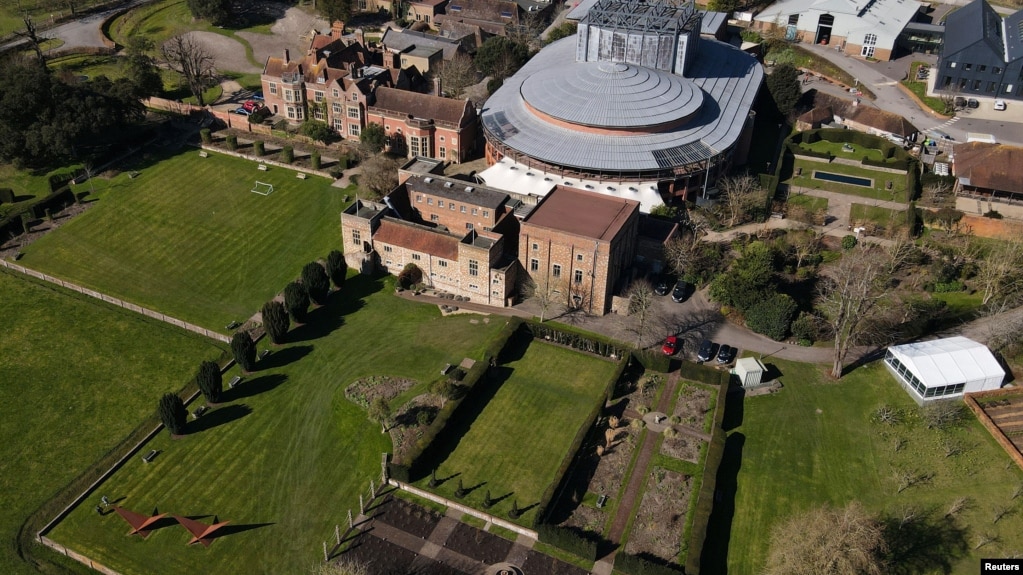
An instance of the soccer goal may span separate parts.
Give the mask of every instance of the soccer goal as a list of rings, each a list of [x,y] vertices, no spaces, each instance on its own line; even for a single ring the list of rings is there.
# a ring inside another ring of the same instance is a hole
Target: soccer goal
[[[273,193],[274,189],[272,184],[256,181],[254,187],[251,191],[252,192],[263,196],[267,196]]]

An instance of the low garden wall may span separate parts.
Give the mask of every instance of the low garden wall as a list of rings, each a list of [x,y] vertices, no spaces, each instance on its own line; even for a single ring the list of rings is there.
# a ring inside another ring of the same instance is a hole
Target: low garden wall
[[[534,539],[538,538],[537,532],[520,526],[492,515],[444,498],[395,479],[388,479],[388,484],[417,496],[469,515],[517,533]]]
[[[261,157],[244,154],[235,151],[225,150],[209,144],[202,144],[201,147],[204,150],[248,160],[297,172],[301,172],[322,177],[333,180],[333,176],[328,172],[323,170],[316,170],[312,169],[267,159]]]
[[[976,416],[980,422],[1009,455],[1019,468],[1023,469],[1023,455],[1016,446],[991,419],[977,401],[980,400],[1011,395],[1023,395],[1023,390],[1016,388],[1003,388],[1003,389],[971,393],[964,395],[964,401],[967,406]]]

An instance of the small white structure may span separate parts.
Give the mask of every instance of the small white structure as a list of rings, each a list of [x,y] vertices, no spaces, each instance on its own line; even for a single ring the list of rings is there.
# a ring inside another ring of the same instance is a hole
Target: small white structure
[[[736,361],[735,367],[732,371],[739,379],[743,388],[752,388],[761,385],[761,381],[766,369],[764,365],[757,358],[749,357],[744,357]]]
[[[996,389],[1001,387],[1006,374],[991,352],[985,345],[961,336],[889,347],[885,359],[885,366],[902,384],[918,404],[923,404],[936,400],[962,397],[964,393]]]

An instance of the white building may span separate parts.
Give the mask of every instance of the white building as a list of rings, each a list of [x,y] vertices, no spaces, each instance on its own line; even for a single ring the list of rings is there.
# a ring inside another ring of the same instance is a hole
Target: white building
[[[744,357],[736,361],[735,367],[732,371],[738,378],[743,388],[752,388],[761,385],[763,376],[766,371],[766,368],[761,361],[753,357]]]
[[[985,345],[961,336],[921,342],[889,347],[884,363],[889,370],[902,384],[919,405],[939,399],[961,398],[963,394],[1000,388],[1006,374],[991,352]]]

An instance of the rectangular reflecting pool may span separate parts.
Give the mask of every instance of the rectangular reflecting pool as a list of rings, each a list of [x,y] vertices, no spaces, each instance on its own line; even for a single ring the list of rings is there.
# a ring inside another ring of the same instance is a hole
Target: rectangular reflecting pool
[[[846,184],[872,188],[874,185],[873,179],[839,174],[815,170],[812,177],[815,179],[830,181]]]

